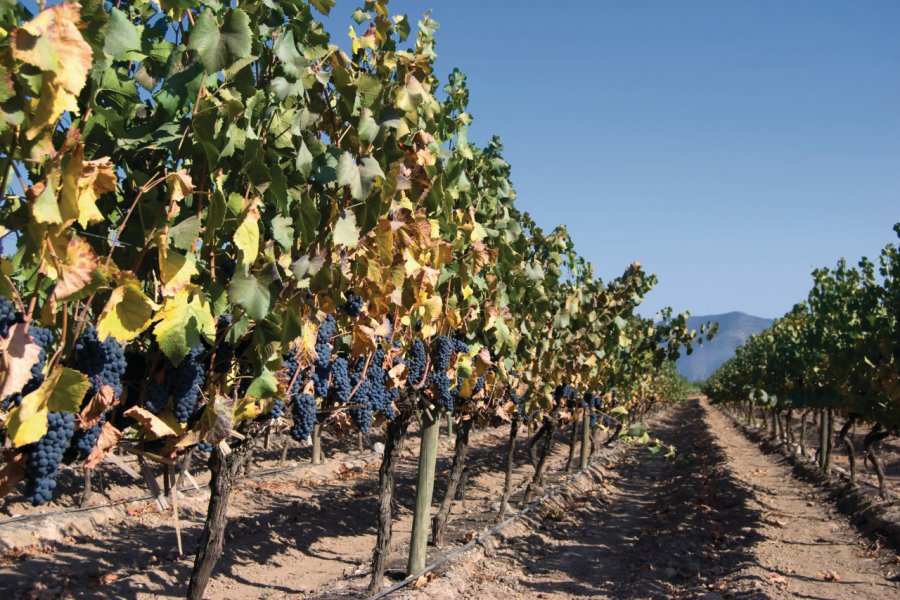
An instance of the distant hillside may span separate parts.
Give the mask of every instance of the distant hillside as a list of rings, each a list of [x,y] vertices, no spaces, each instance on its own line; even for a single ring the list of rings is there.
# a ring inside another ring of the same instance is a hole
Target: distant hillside
[[[676,362],[677,370],[690,381],[705,380],[722,364],[732,356],[737,348],[743,344],[750,336],[760,332],[772,325],[773,320],[751,316],[741,312],[732,312],[719,315],[695,316],[689,319],[689,326],[699,330],[700,325],[708,321],[719,322],[718,332],[712,342],[705,342],[702,348],[697,349],[689,356],[683,356]]]

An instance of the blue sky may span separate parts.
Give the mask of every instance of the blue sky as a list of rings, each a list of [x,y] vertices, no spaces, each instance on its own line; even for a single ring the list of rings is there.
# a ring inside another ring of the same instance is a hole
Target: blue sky
[[[781,315],[807,294],[812,267],[832,264],[840,257],[875,256],[881,247],[895,239],[891,229],[900,212],[900,1],[640,1],[551,3],[534,1],[394,0],[390,7],[415,19],[430,7],[441,28],[436,35],[439,73],[458,67],[469,76],[474,121],[469,140],[482,144],[495,132],[503,139],[520,205],[547,228],[566,222],[580,252],[594,262],[603,278],[613,277],[637,258],[661,280],[642,310],[649,315],[665,304],[701,315],[739,310],[767,318]],[[343,46],[355,2],[339,1],[328,24]]]

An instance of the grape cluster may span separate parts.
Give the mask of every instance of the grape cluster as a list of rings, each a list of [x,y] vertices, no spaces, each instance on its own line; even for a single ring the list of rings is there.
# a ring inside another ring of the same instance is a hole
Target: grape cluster
[[[14,304],[10,301],[4,298],[0,298],[0,337],[7,338],[11,327],[16,324],[24,322],[24,317],[22,313],[15,310]]]
[[[86,459],[94,448],[98,440],[103,427],[103,423],[107,420],[106,414],[101,416],[100,421],[90,428],[86,430],[77,432],[73,437],[73,441],[74,450],[79,458]]]
[[[297,441],[304,441],[308,439],[316,422],[316,404],[315,397],[309,394],[301,394],[295,397],[292,407],[292,411],[293,425],[291,429],[291,437]]]
[[[339,357],[334,360],[331,368],[332,378],[332,382],[330,392],[330,398],[335,402],[342,405],[347,403],[353,388],[350,379],[349,366],[347,361],[344,357]]]
[[[145,393],[145,408],[154,414],[159,414],[165,409],[169,396],[169,387],[163,383],[159,383],[155,379],[151,379]]]
[[[373,411],[382,415],[389,421],[393,420],[397,414],[392,403],[398,397],[398,391],[395,387],[388,391],[388,374],[383,364],[385,354],[382,349],[377,349],[367,374],[369,398],[369,403]]]
[[[188,354],[177,367],[166,358],[165,362],[163,382],[159,382],[155,377],[151,378],[146,391],[144,401],[145,407],[155,415],[165,410],[170,394],[173,398],[173,412],[177,421],[185,424],[198,415],[198,406],[201,390],[206,380],[207,368],[204,360],[205,350],[204,345],[198,345],[190,350]]]
[[[372,407],[370,403],[370,385],[368,376],[364,377],[366,360],[360,356],[354,364],[354,368],[350,376],[351,391],[357,389],[352,401],[352,403],[361,405],[361,407],[352,409],[349,412],[352,420],[363,433],[368,433],[372,417]],[[383,351],[381,353],[382,361],[384,356]]]
[[[268,416],[273,419],[281,418],[284,413],[284,402],[280,399],[275,399],[271,410]]]
[[[43,383],[45,379],[43,371],[46,361],[47,355],[47,351],[54,342],[54,336],[50,330],[39,327],[31,326],[28,331],[34,343],[38,345],[40,349],[37,363],[31,367],[31,378],[25,385],[20,393],[12,394],[4,398],[0,406],[4,411],[12,405],[18,406],[21,402],[23,397],[38,389]]]
[[[210,453],[213,448],[212,444],[205,440],[201,440],[196,446],[197,450],[203,453]]]
[[[424,375],[426,367],[426,352],[424,343],[421,339],[416,338],[413,343],[405,362],[408,370],[408,383],[411,385],[416,385],[420,383]]]
[[[341,308],[349,317],[354,318],[358,316],[362,312],[363,306],[363,299],[352,291],[345,292],[346,303]]]
[[[48,432],[36,442],[28,447],[29,452],[26,462],[26,475],[28,482],[26,497],[35,506],[46,504],[52,497],[52,491],[56,486],[56,478],[58,474],[60,462],[73,436],[75,425],[75,414],[66,412],[49,412],[48,417]]]
[[[101,342],[94,327],[89,325],[75,345],[75,365],[78,370],[88,376],[91,386],[84,400],[88,400],[98,393],[102,385],[108,385],[113,389],[116,397],[120,396],[123,390],[121,380],[127,366],[123,348],[114,338],[108,337]]]
[[[168,370],[166,379],[170,384],[170,392],[173,397],[173,410],[177,423],[187,423],[196,412],[202,388],[206,379],[206,365],[203,357],[205,350],[201,344],[191,349],[188,354],[179,365]]]
[[[87,375],[91,385],[83,400],[82,406],[86,405],[100,390],[102,386],[108,386],[112,388],[117,399],[123,392],[122,379],[127,366],[123,347],[113,338],[109,337],[101,341],[95,328],[89,325],[75,344],[74,362],[79,371]],[[93,449],[101,432],[103,423],[107,420],[105,413],[99,422],[88,429],[74,434],[72,446],[64,458],[69,461],[77,457],[85,459]]]
[[[428,379],[437,396],[436,400],[447,412],[452,412],[454,404],[454,394],[450,391],[451,381],[446,372],[455,352],[468,352],[468,346],[460,340],[444,336],[438,336],[433,344],[431,358],[432,370]]]
[[[314,367],[312,379],[316,396],[323,398],[328,397],[329,386],[328,381],[331,370],[331,359],[332,353],[331,340],[336,332],[336,323],[333,316],[329,315],[320,325],[317,334],[315,349],[317,357],[314,363]]]

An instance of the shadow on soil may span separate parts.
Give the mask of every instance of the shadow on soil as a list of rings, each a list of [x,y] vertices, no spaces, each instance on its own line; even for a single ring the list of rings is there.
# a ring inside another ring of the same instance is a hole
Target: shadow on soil
[[[579,502],[565,515],[546,517],[539,527],[540,535],[535,534],[504,551],[509,558],[523,563],[526,572],[537,575],[536,581],[522,580],[523,586],[537,593],[556,593],[591,596],[600,593],[612,598],[665,597],[690,591],[703,594],[706,584],[735,573],[753,560],[750,550],[761,538],[751,528],[761,515],[748,505],[752,492],[735,480],[727,469],[725,453],[718,447],[703,417],[703,409],[694,401],[675,411],[652,428],[651,434],[677,449],[674,459],[638,447],[613,466],[615,492],[611,497],[602,491]],[[562,573],[556,581],[554,570]]]

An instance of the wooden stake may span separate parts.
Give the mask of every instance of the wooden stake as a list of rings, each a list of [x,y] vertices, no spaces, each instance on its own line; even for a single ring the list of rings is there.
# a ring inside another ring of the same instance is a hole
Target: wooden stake
[[[181,532],[178,509],[178,486],[172,486],[171,495],[172,499],[173,513],[176,534],[177,544],[177,549],[179,558],[183,556],[183,550]],[[175,470],[174,465],[170,465],[167,467],[169,479],[175,480]]]

